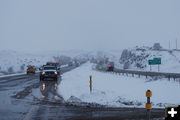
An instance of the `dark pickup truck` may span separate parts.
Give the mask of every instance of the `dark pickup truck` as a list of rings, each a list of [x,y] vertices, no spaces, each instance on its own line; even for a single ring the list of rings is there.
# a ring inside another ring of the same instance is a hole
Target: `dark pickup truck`
[[[59,68],[56,67],[51,65],[45,65],[41,68],[40,69],[40,80],[49,80],[47,79],[56,80],[57,82],[60,73],[59,72]]]

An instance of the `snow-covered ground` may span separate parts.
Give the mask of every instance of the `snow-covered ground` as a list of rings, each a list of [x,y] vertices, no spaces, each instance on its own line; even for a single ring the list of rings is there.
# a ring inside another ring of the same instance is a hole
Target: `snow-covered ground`
[[[73,70],[64,74],[63,74],[61,83],[58,88],[59,93],[66,101],[73,102],[78,102],[97,103],[102,105],[106,105],[110,107],[140,107],[144,108],[147,98],[146,100],[145,94],[146,90],[150,89],[152,91],[153,95],[151,100],[153,103],[153,107],[163,107],[166,105],[172,105],[180,104],[180,96],[178,95],[180,90],[180,84],[176,82],[170,82],[166,79],[162,79],[154,81],[152,81],[149,77],[149,79],[134,77],[130,77],[122,76],[111,73],[105,73],[93,70],[92,68],[93,64],[89,63],[86,63],[80,67]],[[93,79],[93,89],[92,93],[90,93],[89,86],[89,75],[92,75]]]

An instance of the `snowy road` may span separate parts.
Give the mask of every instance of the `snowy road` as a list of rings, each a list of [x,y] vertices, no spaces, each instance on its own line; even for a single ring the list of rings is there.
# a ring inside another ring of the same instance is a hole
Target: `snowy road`
[[[57,92],[57,86],[61,85],[63,80],[65,81],[64,77],[64,73],[61,80],[61,77],[58,82],[47,81],[45,82],[39,82],[39,78],[38,75],[21,75],[13,77],[12,76],[5,78],[0,78],[0,120],[57,120],[84,120],[95,119],[93,120],[102,119],[106,120],[113,119],[137,119],[142,118],[142,119],[146,118],[146,110],[139,108],[109,108],[98,106],[90,107],[90,104],[84,104],[84,106],[79,106],[79,107],[68,102]],[[157,118],[162,118],[164,115],[164,109],[152,109],[152,117]],[[75,71],[77,70],[71,70],[75,68],[73,67],[67,68],[62,69],[62,73],[67,72],[67,74],[71,73],[66,71]]]

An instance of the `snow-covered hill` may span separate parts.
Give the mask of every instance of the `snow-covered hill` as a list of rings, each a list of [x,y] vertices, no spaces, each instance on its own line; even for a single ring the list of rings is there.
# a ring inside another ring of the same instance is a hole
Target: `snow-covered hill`
[[[160,50],[154,50],[150,47],[133,47],[135,48],[130,48],[123,50],[117,50],[98,52],[93,52],[91,55],[98,59],[99,56],[107,58],[109,58],[109,61],[113,61],[115,63],[115,67],[117,68],[124,69],[139,70],[146,71],[150,71],[150,67],[148,64],[148,60],[155,58],[161,58],[162,65],[161,63],[160,68],[160,72],[166,72],[179,73],[180,71],[180,51],[176,50],[169,50],[169,51],[164,49]],[[158,66],[156,65],[151,65],[152,71],[158,71]]]
[[[57,51],[50,51],[38,53],[31,54],[23,53],[7,50],[0,51],[0,75],[5,74],[12,73],[23,72],[26,70],[26,66],[28,65],[32,65],[39,66],[46,63],[48,61],[54,61],[54,56],[66,56],[77,59],[85,59],[89,58],[89,59],[93,58],[97,59],[101,57],[105,57],[114,62],[116,67],[119,68],[124,69],[124,68],[128,69],[139,70],[149,71],[150,70],[150,66],[148,64],[148,60],[157,57],[161,57],[162,59],[162,65],[160,65],[160,71],[163,72],[170,72],[179,73],[180,69],[180,51],[166,51],[168,50],[161,51],[153,50],[149,47],[135,47],[135,48],[123,50],[119,50],[101,51],[90,51],[92,52],[79,50]],[[156,65],[152,66],[152,71],[158,71],[158,67],[159,66]]]
[[[148,60],[155,58],[161,58],[162,62],[162,64],[160,66],[160,71],[163,72],[168,72],[179,73],[180,69],[180,51],[170,50],[172,51],[160,50],[162,51],[154,50],[150,49],[152,48],[144,47],[139,48],[135,47],[137,48],[123,50],[123,51],[120,58],[119,63],[122,67],[126,69],[143,70],[148,71],[150,70],[150,66],[148,64]],[[152,65],[152,71],[158,71],[158,66],[156,65]]]
[[[51,56],[47,56],[41,55],[43,56],[37,55],[29,54],[14,52],[16,51],[0,51],[0,71],[1,75],[4,74],[12,73],[23,72],[25,71],[27,66],[30,65],[40,66],[40,65],[44,64],[48,61],[49,61],[53,60]]]
[[[38,53],[31,54],[27,53],[22,53],[14,51],[8,50],[4,50],[0,51],[0,75],[15,73],[18,73],[25,72],[28,65],[33,65],[38,67],[44,64],[49,61],[55,61],[55,58],[53,57],[67,56],[71,58],[77,59],[77,60],[86,58],[88,52],[84,51],[77,50],[61,51],[54,51]]]
[[[107,51],[103,50],[105,51],[97,51],[89,52],[89,54],[88,55],[90,59],[93,58],[95,58],[97,60],[103,58],[108,58],[109,61],[114,62],[115,62],[116,66],[119,66],[119,59],[122,53],[122,50],[111,50]]]

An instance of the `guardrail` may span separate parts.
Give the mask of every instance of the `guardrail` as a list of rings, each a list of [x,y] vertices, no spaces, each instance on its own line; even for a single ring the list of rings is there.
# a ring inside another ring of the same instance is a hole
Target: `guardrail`
[[[126,73],[134,75],[134,74],[139,75],[146,76],[147,77],[148,76],[153,77],[158,76],[168,78],[168,79],[173,78],[173,79],[180,78],[180,73],[170,73],[158,72],[144,71],[140,71],[128,70],[118,69],[114,69],[114,72],[119,73]]]
[[[121,74],[125,75],[124,74],[128,76],[128,74],[131,74],[134,78],[134,75],[138,75],[140,77],[141,76],[145,76],[147,79],[148,75],[150,77],[161,77],[168,78],[169,81],[172,77],[174,80],[178,80],[179,83],[180,81],[180,73],[172,73],[158,72],[144,71],[139,71],[131,70],[119,69],[115,68],[112,72]],[[101,69],[101,71],[107,71],[105,69]]]

